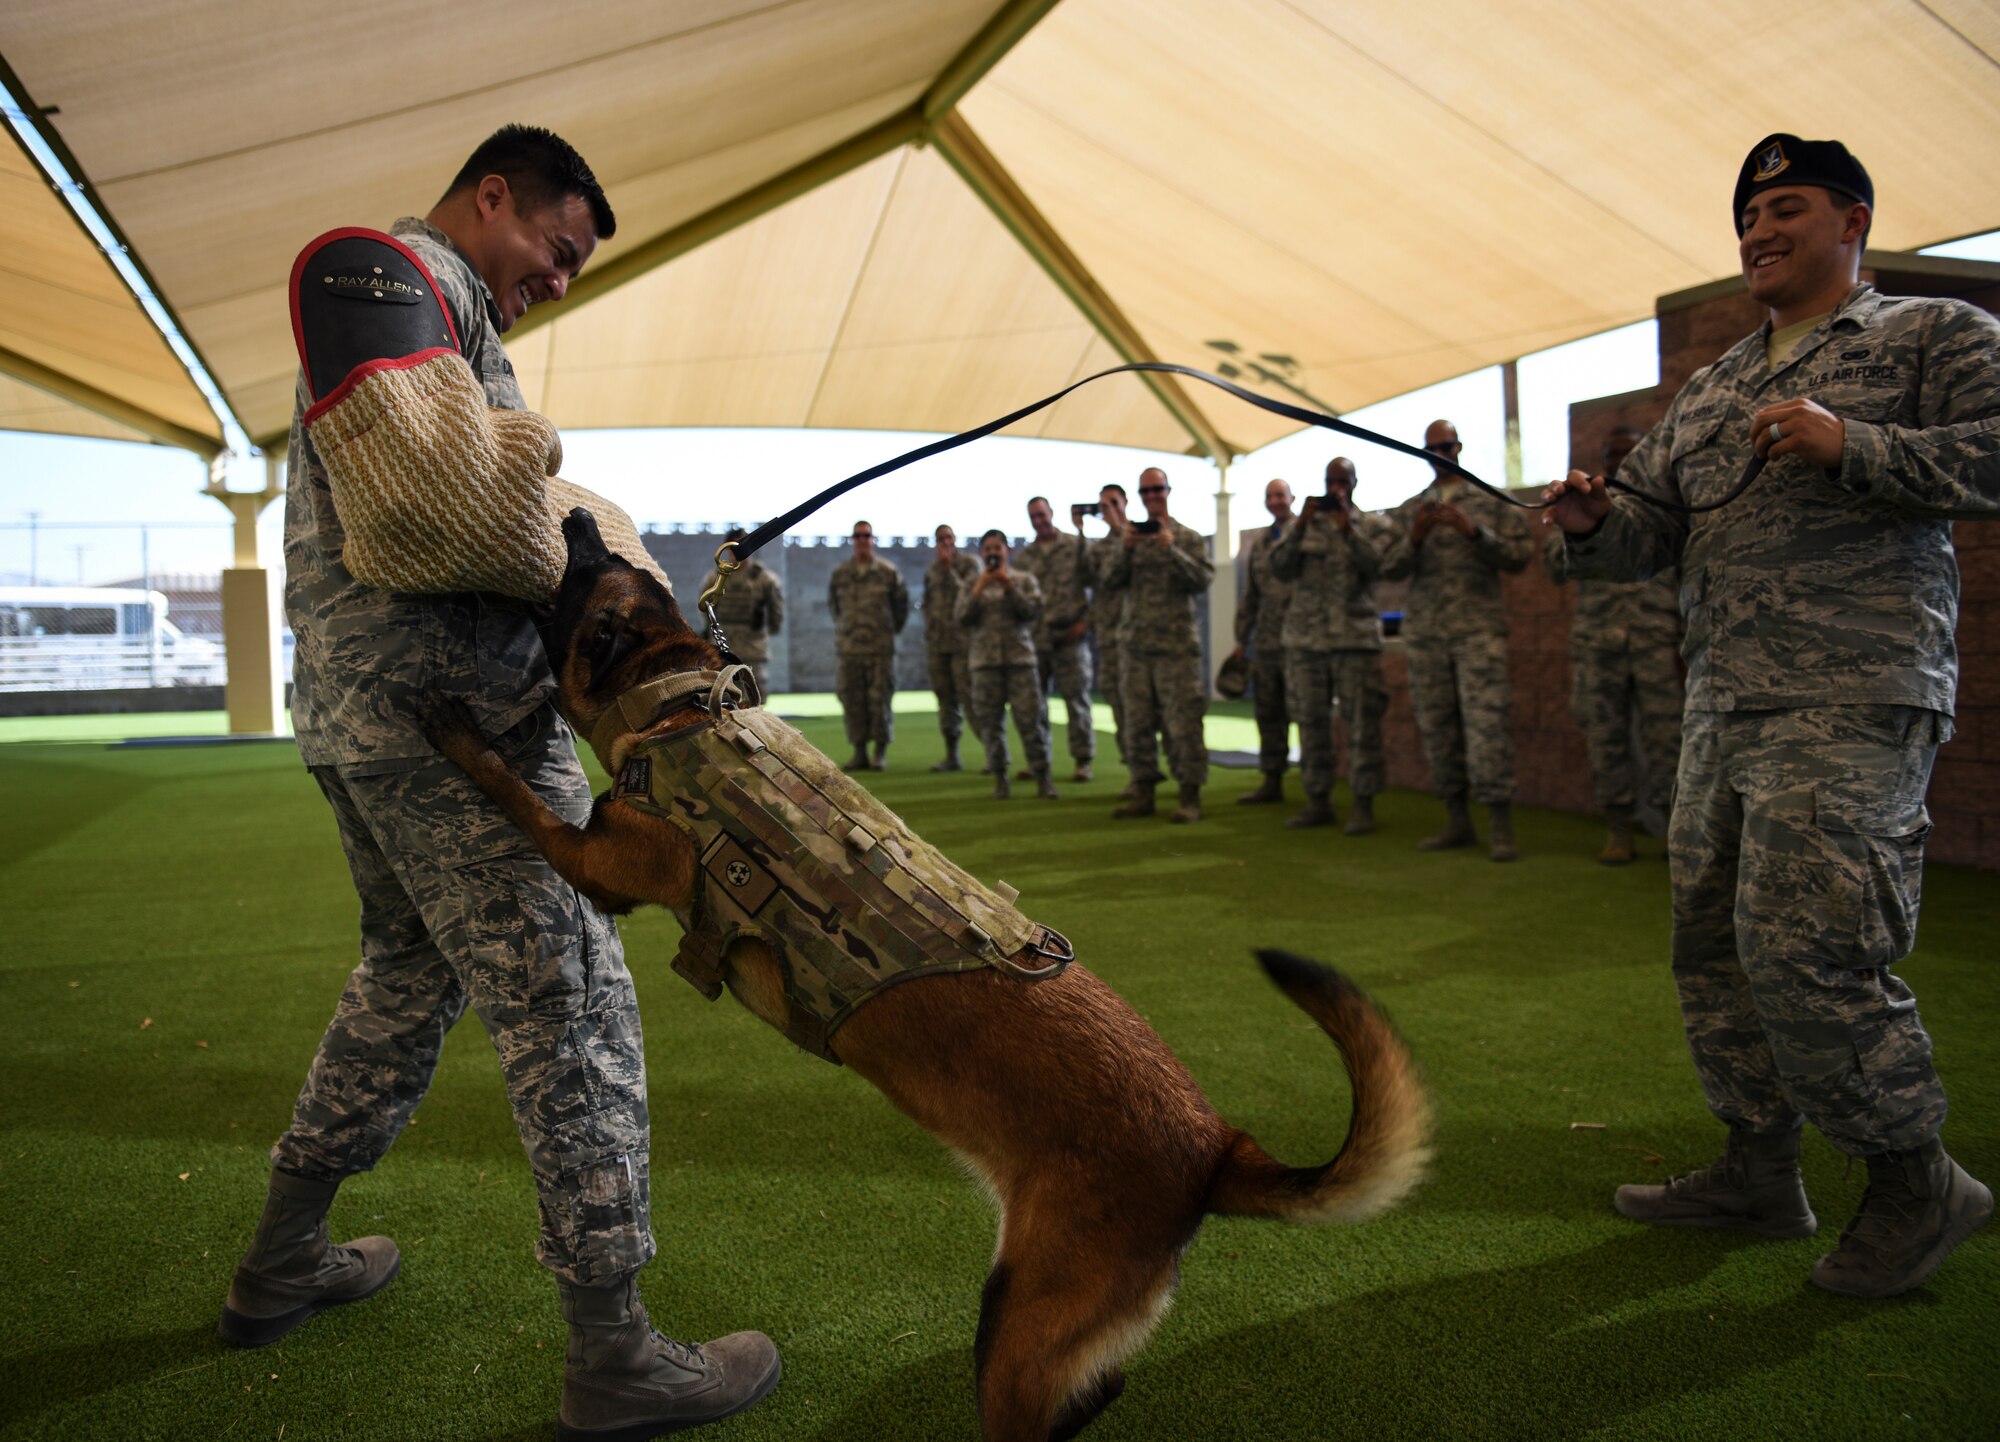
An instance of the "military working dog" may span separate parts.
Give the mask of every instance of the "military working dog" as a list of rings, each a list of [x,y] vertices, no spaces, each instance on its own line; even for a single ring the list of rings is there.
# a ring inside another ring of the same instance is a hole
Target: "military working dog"
[[[1258,954],[1270,978],[1333,1039],[1352,1081],[1353,1114],[1338,1155],[1322,1167],[1287,1168],[1215,1113],[1184,1064],[1128,1004],[1081,964],[1032,982],[991,967],[920,976],[879,991],[829,1038],[830,1051],[956,1152],[990,1191],[1001,1213],[995,1261],[986,1283],[975,1345],[979,1415],[988,1442],[1049,1442],[1073,1436],[1124,1389],[1121,1363],[1141,1345],[1170,1300],[1182,1254],[1207,1213],[1317,1223],[1361,1220],[1395,1203],[1419,1178],[1427,1157],[1428,1099],[1405,1045],[1383,1015],[1340,973],[1270,950]],[[588,511],[574,510],[563,524],[569,558],[547,635],[562,714],[578,732],[624,756],[637,744],[711,722],[709,708],[683,705],[630,729],[602,724],[624,694],[669,674],[719,672],[725,657],[687,623],[665,586],[607,550]],[[578,891],[615,913],[648,903],[686,909],[703,877],[689,830],[616,790],[599,798],[586,825],[572,825],[547,806],[486,742],[463,706],[440,700],[425,715],[430,738],[498,803]],[[768,940],[748,935],[729,945],[721,975],[744,1006],[782,1027],[786,965]]]

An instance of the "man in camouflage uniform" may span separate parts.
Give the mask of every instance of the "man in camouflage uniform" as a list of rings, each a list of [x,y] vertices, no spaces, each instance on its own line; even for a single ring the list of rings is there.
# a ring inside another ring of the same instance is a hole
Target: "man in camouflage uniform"
[[[1262,778],[1259,787],[1237,799],[1240,805],[1277,803],[1283,801],[1283,777],[1289,765],[1290,721],[1286,691],[1283,634],[1292,594],[1292,582],[1273,573],[1270,555],[1292,520],[1293,491],[1287,481],[1275,479],[1266,484],[1265,504],[1274,524],[1251,538],[1245,558],[1246,585],[1235,619],[1236,644],[1231,657],[1239,659],[1251,650],[1250,675],[1254,714],[1259,734],[1259,766]]]
[[[982,568],[973,582],[962,589],[956,615],[968,638],[975,729],[985,740],[996,800],[1011,796],[1006,708],[1011,706],[1016,729],[1021,733],[1029,775],[1036,783],[1038,796],[1049,799],[1058,797],[1050,773],[1050,740],[1045,697],[1041,686],[1033,639],[1034,627],[1043,612],[1043,598],[1035,575],[1011,568],[1006,535],[996,527],[983,534],[980,545]]]
[[[1488,805],[1491,818],[1489,854],[1494,861],[1512,861],[1518,856],[1511,816],[1514,776],[1507,624],[1499,576],[1523,570],[1530,556],[1530,535],[1521,512],[1437,465],[1434,483],[1391,513],[1394,529],[1383,559],[1384,579],[1411,577],[1402,629],[1416,719],[1434,784],[1448,811],[1445,828],[1417,843],[1420,850],[1440,850],[1477,844],[1467,797]],[[1425,449],[1453,461],[1461,449],[1455,426],[1441,419],[1426,429]]]
[[[1069,536],[1054,528],[1052,507],[1045,497],[1034,497],[1027,506],[1035,538],[1023,549],[1019,569],[1035,576],[1043,596],[1043,611],[1034,634],[1043,695],[1061,695],[1066,706],[1068,747],[1074,767],[1072,780],[1090,781],[1095,749],[1095,731],[1090,694],[1093,657],[1088,633],[1091,625],[1089,544],[1081,535]]]
[[[765,694],[770,639],[782,631],[784,603],[782,588],[775,575],[754,558],[732,576],[713,604],[735,657],[753,671],[760,695]],[[712,568],[704,578],[701,595],[714,585],[718,575]],[[740,526],[727,532],[727,540],[742,541],[746,533]]]
[[[829,604],[834,619],[837,660],[836,688],[853,754],[843,767],[849,771],[886,770],[886,750],[893,736],[894,653],[895,637],[907,622],[910,608],[907,586],[896,566],[875,556],[872,525],[860,520],[851,534],[853,556],[834,569],[829,581]],[[867,749],[871,742],[874,749],[872,762]]]
[[[2000,516],[2000,323],[1960,300],[1886,297],[1857,279],[1873,206],[1870,180],[1843,145],[1774,134],[1746,158],[1733,197],[1743,273],[1768,320],[1713,365],[1695,374],[1621,468],[1621,485],[1681,504],[1711,503],[1735,486],[1755,453],[1769,468],[1740,499],[1693,517],[1642,504],[1577,471],[1551,491],[1573,574],[1639,578],[1679,565],[1689,673],[1683,750],[1671,829],[1674,972],[1692,1055],[1711,1110],[1730,1128],[1722,1159],[1662,1186],[1620,1187],[1617,1210],[1642,1221],[1804,1237],[1817,1228],[1797,1167],[1802,1118],[1867,1166],[1867,1189],[1836,1250],[1814,1265],[1815,1283],[1852,1296],[1887,1297],[1920,1285],[1992,1213],[1992,1194],[1946,1155],[1938,1135],[1947,1105],[1911,990],[1891,969],[1912,949],[1918,917],[1927,784],[1938,745],[1949,736],[1956,681],[1957,578],[1951,521]]]
[[[1098,689],[1102,691],[1113,713],[1113,735],[1121,766],[1129,766],[1127,749],[1119,635],[1123,622],[1125,594],[1106,590],[1104,575],[1118,549],[1127,519],[1127,495],[1122,485],[1112,483],[1100,488],[1099,511],[1109,530],[1107,536],[1089,544],[1089,572],[1093,593],[1091,634],[1096,652]],[[1080,537],[1082,533],[1082,516],[1073,514]],[[1128,798],[1132,795],[1129,782],[1124,794]]]
[[[1633,709],[1638,712],[1648,804],[1664,815],[1669,811],[1679,757],[1683,688],[1677,655],[1680,642],[1678,570],[1669,566],[1644,583],[1592,579],[1579,581],[1571,627],[1572,714],[1585,736],[1598,805],[1607,817],[1607,838],[1597,860],[1606,865],[1627,865],[1634,859],[1633,814],[1639,799],[1631,741]],[[1631,426],[1618,426],[1606,437],[1602,475],[1611,480],[1642,434]],[[1560,528],[1548,535],[1542,556],[1550,577],[1560,585],[1569,579]]]
[[[1381,631],[1375,586],[1390,533],[1387,519],[1356,510],[1351,501],[1356,469],[1347,458],[1337,457],[1325,468],[1326,494],[1307,498],[1299,518],[1286,526],[1268,555],[1272,574],[1293,587],[1282,633],[1287,695],[1301,735],[1301,771],[1308,804],[1285,824],[1298,829],[1332,824],[1338,820],[1330,799],[1334,780],[1333,715],[1336,704],[1346,724],[1353,806],[1344,832],[1362,836],[1376,830],[1372,799],[1384,788],[1386,772],[1382,724],[1389,703],[1381,665]]]
[[[537,1256],[556,1276],[570,1336],[560,1417],[565,1427],[680,1427],[740,1409],[776,1384],[777,1353],[760,1333],[742,1333],[695,1350],[652,1332],[633,1278],[656,1251],[649,1216],[649,1121],[639,1012],[614,923],[562,881],[491,799],[427,743],[416,716],[420,703],[441,695],[462,698],[512,769],[556,810],[581,824],[592,806],[570,733],[549,702],[555,686],[530,608],[492,595],[391,593],[356,582],[343,564],[344,533],[325,468],[299,418],[314,399],[302,372],[288,451],[285,612],[297,638],[293,719],[302,756],[330,805],[361,902],[361,950],[273,1157],[271,1188],[255,1239],[234,1276],[219,1330],[239,1346],[271,1343],[325,1307],[366,1297],[393,1278],[399,1257],[387,1237],[329,1246],[326,1215],[338,1184],[380,1162],[428,1090],[445,1034],[470,1007],[492,1040],[535,1181],[541,1217]],[[428,217],[397,220],[391,233],[428,267],[491,407],[525,408],[500,338],[533,302],[559,298],[615,221],[601,189],[577,153],[550,132],[509,125],[478,147]]]
[[[941,523],[934,532],[934,559],[927,569],[921,607],[929,678],[938,703],[939,723],[945,746],[945,756],[930,769],[935,772],[953,772],[963,768],[958,754],[965,707],[971,704],[972,688],[966,633],[959,618],[959,602],[966,588],[979,576],[979,563],[958,548],[954,529]],[[981,734],[975,717],[975,735]]]
[[[1147,513],[1146,532],[1123,517],[1100,578],[1100,592],[1122,593],[1123,607],[1118,637],[1127,731],[1125,741],[1133,794],[1112,813],[1115,820],[1155,815],[1155,790],[1161,778],[1157,740],[1164,733],[1169,769],[1180,789],[1173,822],[1188,823],[1200,820],[1200,797],[1208,769],[1202,723],[1207,701],[1195,604],[1212,579],[1213,567],[1203,536],[1168,515],[1169,484],[1164,471],[1149,467],[1140,477],[1140,494]]]

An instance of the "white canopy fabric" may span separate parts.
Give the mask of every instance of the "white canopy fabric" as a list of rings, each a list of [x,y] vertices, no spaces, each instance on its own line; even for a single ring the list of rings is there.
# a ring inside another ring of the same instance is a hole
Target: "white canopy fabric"
[[[2000,224],[2000,13],[1986,0],[1828,0],[1808,11],[1755,11],[1719,0],[1550,0],[1498,7],[1458,0],[1073,0],[600,0],[558,12],[512,0],[475,7],[354,0],[338,14],[246,0],[14,0],[0,12],[0,51],[146,264],[254,438],[283,431],[295,368],[282,290],[293,254],[320,230],[425,211],[475,142],[509,119],[550,125],[578,145],[609,190],[621,227],[570,300],[530,317],[510,345],[529,400],[565,427],[754,425],[946,430],[972,425],[1135,352],[1213,369],[1219,341],[1288,361],[1293,383],[1342,410],[1650,314],[1656,297],[1736,270],[1728,197],[1741,156],[1770,130],[1844,138],[1877,180],[1875,248],[1906,250]],[[1206,392],[1166,407],[1138,380],[1121,376],[1024,423],[1023,433],[1171,449],[1250,450],[1291,425]],[[33,305],[14,273],[46,268],[36,259],[0,272],[0,346],[41,356],[67,349],[94,386],[139,397],[109,366],[123,351],[64,308]]]

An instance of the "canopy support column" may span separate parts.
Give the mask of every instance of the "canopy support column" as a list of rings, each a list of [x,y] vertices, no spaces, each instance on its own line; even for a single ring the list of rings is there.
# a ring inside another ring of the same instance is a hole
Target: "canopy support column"
[[[283,496],[282,459],[274,449],[265,453],[266,482],[262,491],[231,491],[225,486],[226,458],[218,458],[204,493],[224,504],[234,517],[232,565],[222,573],[222,605],[226,668],[225,700],[230,735],[273,735],[281,732],[284,713],[284,682],[282,666],[280,608],[276,574],[262,565],[258,520],[264,507]]]
[[[1239,590],[1233,529],[1231,519],[1230,462],[1224,457],[1215,460],[1219,487],[1215,495],[1215,528],[1213,546],[1214,571],[1209,592],[1209,673],[1203,678],[1205,687],[1212,687],[1214,672],[1233,647]]]

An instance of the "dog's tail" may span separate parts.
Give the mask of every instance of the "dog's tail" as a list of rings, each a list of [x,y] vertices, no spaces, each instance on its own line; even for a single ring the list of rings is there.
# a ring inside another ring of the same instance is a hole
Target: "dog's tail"
[[[1323,1028],[1338,1049],[1352,1085],[1353,1110],[1347,1137],[1333,1160],[1319,1167],[1291,1168],[1272,1159],[1247,1133],[1238,1133],[1212,1184],[1207,1206],[1213,1213],[1269,1218],[1305,1224],[1360,1221],[1394,1205],[1420,1180],[1429,1159],[1430,1104],[1413,1059],[1393,1026],[1358,987],[1334,969],[1285,952],[1263,949],[1256,953],[1270,979]]]

